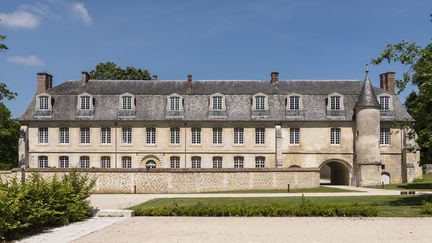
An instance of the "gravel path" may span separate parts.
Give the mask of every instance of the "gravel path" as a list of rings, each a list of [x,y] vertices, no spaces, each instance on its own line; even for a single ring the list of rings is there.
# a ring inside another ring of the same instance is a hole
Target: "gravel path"
[[[299,218],[295,218],[233,217],[214,218],[206,217],[134,217],[117,223],[78,239],[73,242],[89,242],[94,243],[101,242],[105,243],[110,242],[185,242],[190,243],[197,242],[201,243],[222,242],[324,242],[365,242],[369,243],[378,242],[431,242],[432,236],[432,218]]]

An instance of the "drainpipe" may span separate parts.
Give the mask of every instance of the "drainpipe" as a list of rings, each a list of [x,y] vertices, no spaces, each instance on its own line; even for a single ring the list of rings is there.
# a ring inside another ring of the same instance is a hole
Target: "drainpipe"
[[[115,135],[115,153],[114,151],[115,157],[115,168],[117,168],[117,148],[118,150],[117,146],[118,146],[117,136],[118,138],[117,133],[118,131],[117,126],[118,126],[117,122],[114,123]]]
[[[186,160],[187,162],[187,124],[185,121],[184,126],[184,168],[187,168],[186,164],[187,164]]]

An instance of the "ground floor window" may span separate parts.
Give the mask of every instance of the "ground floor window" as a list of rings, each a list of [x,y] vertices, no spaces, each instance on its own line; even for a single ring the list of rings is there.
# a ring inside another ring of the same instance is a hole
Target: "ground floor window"
[[[59,159],[59,167],[62,168],[69,168],[69,157],[67,156],[60,156]]]
[[[222,157],[218,156],[214,156],[216,157],[213,157],[213,168],[222,168]]]
[[[255,167],[258,168],[264,168],[265,166],[265,157],[259,156],[255,158]]]
[[[126,156],[122,157],[122,168],[132,168],[132,161],[130,156]]]
[[[244,157],[240,156],[236,156],[235,158],[234,156],[234,168],[244,168]]]
[[[88,156],[81,156],[80,159],[80,168],[89,168],[90,166],[90,160]]]
[[[111,167],[110,158],[111,157],[106,156],[102,156],[101,159],[101,168],[109,168]]]
[[[47,168],[48,166],[48,157],[46,156],[39,156],[38,159],[39,168]]]
[[[193,156],[192,159],[192,168],[201,168],[201,157],[197,156]]]
[[[170,156],[170,168],[180,168],[180,157],[176,156],[172,156],[171,158]]]

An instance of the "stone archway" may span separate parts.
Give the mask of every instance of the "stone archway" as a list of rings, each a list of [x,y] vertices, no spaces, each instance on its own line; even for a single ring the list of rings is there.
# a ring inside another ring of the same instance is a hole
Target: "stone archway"
[[[382,172],[381,175],[381,183],[384,184],[390,184],[391,180],[390,179],[390,173],[386,172]]]
[[[152,168],[159,168],[161,164],[159,158],[153,155],[147,155],[141,159],[140,167],[145,168],[149,168],[149,165]]]
[[[332,160],[328,160],[321,164],[319,168],[320,168],[320,178],[322,182],[322,184],[339,185],[350,185],[351,172],[352,170],[350,165],[346,162],[341,160],[333,159]]]

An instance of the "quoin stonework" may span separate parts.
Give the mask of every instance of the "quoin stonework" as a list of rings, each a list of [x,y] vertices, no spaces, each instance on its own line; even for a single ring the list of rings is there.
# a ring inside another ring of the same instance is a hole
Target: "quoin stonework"
[[[216,190],[210,185],[223,181],[225,190],[240,188],[234,184],[246,184],[250,189],[259,184],[273,184],[272,188],[283,187],[292,180],[296,187],[308,187],[319,186],[319,174],[329,176],[333,184],[364,186],[385,183],[407,182],[422,176],[419,164],[419,153],[404,124],[412,120],[395,93],[395,73],[389,72],[380,75],[380,88],[373,87],[367,70],[364,80],[323,81],[313,80],[279,80],[279,73],[273,71],[268,80],[193,80],[192,75],[188,75],[186,80],[158,80],[156,75],[152,80],[92,80],[87,72],[83,72],[81,80],[68,81],[53,87],[53,76],[47,73],[37,73],[37,92],[27,110],[21,117],[21,137],[19,143],[19,162],[30,170],[39,170],[45,173],[64,173],[69,167],[92,173],[106,173],[110,178],[110,183],[124,183],[130,192],[137,177],[151,184],[151,192],[156,192],[159,184],[162,191],[175,191],[176,184],[165,178],[187,178],[194,189],[189,191]]]

